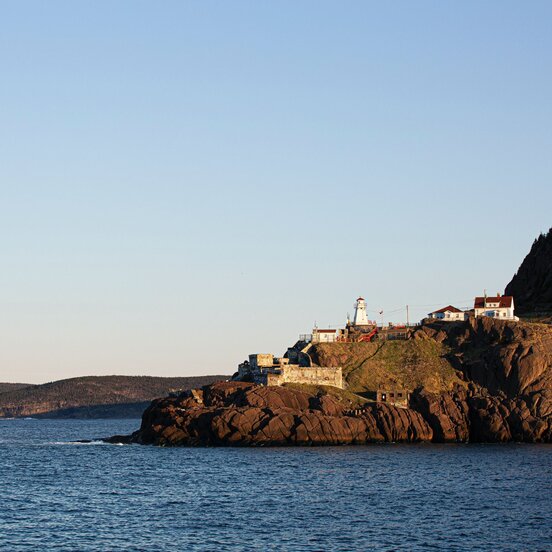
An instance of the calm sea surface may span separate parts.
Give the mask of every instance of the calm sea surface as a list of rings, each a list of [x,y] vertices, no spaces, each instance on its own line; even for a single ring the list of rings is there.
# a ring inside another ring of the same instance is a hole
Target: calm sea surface
[[[139,424],[138,420],[0,420],[0,550],[113,551],[197,551],[286,550],[292,551],[415,550],[485,550],[522,551],[552,550],[552,446],[523,445],[395,445],[327,448],[201,449],[166,449],[134,445],[74,444],[70,441],[132,432]]]

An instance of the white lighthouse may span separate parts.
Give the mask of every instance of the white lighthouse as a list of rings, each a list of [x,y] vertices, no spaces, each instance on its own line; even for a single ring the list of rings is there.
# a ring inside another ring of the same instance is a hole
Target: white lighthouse
[[[354,326],[365,326],[370,324],[367,317],[366,308],[366,303],[363,297],[359,297],[356,302],[353,323]]]

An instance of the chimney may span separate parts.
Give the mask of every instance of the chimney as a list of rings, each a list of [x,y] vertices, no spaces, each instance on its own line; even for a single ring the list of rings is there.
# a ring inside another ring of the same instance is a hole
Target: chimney
[[[501,296],[500,292],[496,292],[498,293],[496,294],[499,299]]]

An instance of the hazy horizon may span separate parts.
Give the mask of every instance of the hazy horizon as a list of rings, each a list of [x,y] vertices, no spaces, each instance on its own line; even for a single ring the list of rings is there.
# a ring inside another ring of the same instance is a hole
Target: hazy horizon
[[[549,31],[552,9],[550,2],[515,3],[366,2],[202,3],[163,2],[27,3],[3,4],[0,58],[4,83],[0,90],[0,218],[2,245],[0,344],[0,381],[37,383],[85,375],[189,376],[232,372],[250,352],[281,353],[316,322],[321,327],[343,324],[359,294],[366,298],[370,317],[383,308],[385,321],[404,322],[407,303],[412,322],[443,305],[469,306],[474,296],[504,290],[537,236],[551,227],[552,173],[552,36]]]

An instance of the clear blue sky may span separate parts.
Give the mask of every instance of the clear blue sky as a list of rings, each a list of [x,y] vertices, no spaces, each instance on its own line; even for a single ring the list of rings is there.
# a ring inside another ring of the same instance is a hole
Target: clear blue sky
[[[405,305],[410,303],[412,319],[449,302],[463,307],[481,290],[502,291],[537,235],[552,226],[552,3],[535,1],[399,2],[182,2],[30,2],[17,0],[0,5],[0,381],[40,382],[88,374],[184,375],[231,372],[249,352],[282,352],[317,321],[320,326],[342,323],[360,293],[372,311],[384,308],[387,320],[403,321]]]

